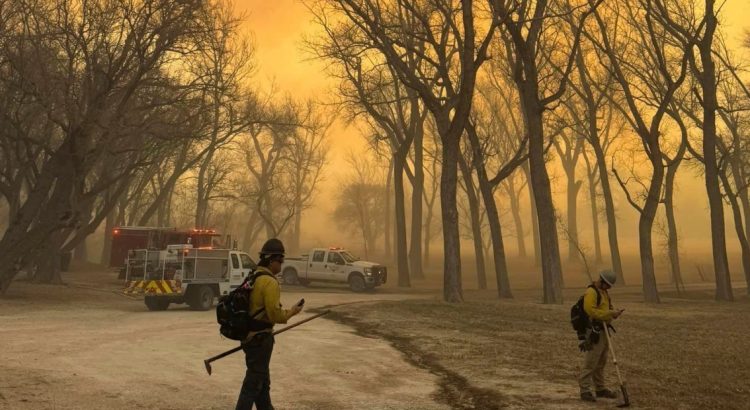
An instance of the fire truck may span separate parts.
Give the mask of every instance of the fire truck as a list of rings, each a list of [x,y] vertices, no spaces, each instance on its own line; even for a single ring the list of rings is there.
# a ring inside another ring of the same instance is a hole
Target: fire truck
[[[247,253],[233,249],[220,249],[194,248],[192,244],[167,245],[165,250],[138,249],[129,251],[126,263],[126,280],[127,286],[123,293],[131,295],[143,295],[146,307],[153,311],[166,310],[170,304],[186,303],[194,310],[209,310],[213,305],[214,299],[219,296],[228,294],[231,290],[239,286],[247,275],[256,268],[256,264]]]
[[[220,242],[221,235],[212,229],[199,229],[179,230],[173,227],[157,227],[123,226],[113,228],[110,254],[109,267],[120,270],[120,279],[124,279],[126,262],[129,251],[135,249],[166,250],[168,245],[190,244],[195,248],[205,249],[216,248],[224,246]]]

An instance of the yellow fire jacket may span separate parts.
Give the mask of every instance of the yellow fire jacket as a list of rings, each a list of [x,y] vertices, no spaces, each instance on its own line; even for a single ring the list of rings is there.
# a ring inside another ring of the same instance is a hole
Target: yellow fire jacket
[[[280,286],[276,278],[267,268],[258,266],[256,270],[266,272],[270,275],[261,275],[256,278],[251,295],[250,308],[250,312],[256,312],[265,307],[265,311],[255,318],[274,324],[278,323],[282,324],[286,323],[291,316],[291,311],[287,309],[282,309],[280,301]]]
[[[599,289],[599,293],[601,296],[600,304],[597,305],[597,290],[590,287],[586,289],[583,306],[586,313],[590,319],[599,321],[608,322],[612,320],[614,311],[610,309],[610,303],[607,291]]]

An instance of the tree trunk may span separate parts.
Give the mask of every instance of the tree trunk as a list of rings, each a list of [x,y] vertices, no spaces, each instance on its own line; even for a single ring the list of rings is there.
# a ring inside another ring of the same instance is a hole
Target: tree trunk
[[[525,240],[525,234],[520,209],[520,199],[516,194],[514,185],[512,184],[508,190],[512,216],[513,216],[517,240],[518,256],[524,259],[527,255]]]
[[[706,0],[705,16],[706,30],[703,39],[698,43],[703,71],[699,78],[703,93],[703,153],[705,168],[705,183],[709,201],[713,258],[716,281],[716,300],[733,301],[732,287],[727,255],[724,220],[723,203],[718,180],[718,169],[716,155],[716,111],[717,107],[716,72],[712,54],[712,48],[713,36],[717,23],[714,13],[714,0]]]
[[[539,266],[541,262],[540,242],[539,235],[539,227],[537,217],[537,209],[533,183],[531,179],[531,175],[528,163],[522,166],[527,179],[527,186],[529,195],[530,207],[531,211],[530,213],[532,225],[532,233],[534,249],[534,260],[535,266]]]
[[[476,131],[470,123],[467,130],[474,154],[476,158],[473,164],[478,176],[480,190],[486,210],[492,241],[492,247],[497,289],[499,298],[513,298],[509,280],[502,230],[494,194],[493,188],[489,181],[484,164],[484,160],[479,140],[477,136]]]
[[[49,237],[40,248],[40,252],[38,252],[38,257],[36,263],[36,273],[33,280],[38,283],[57,284],[62,284],[61,271],[61,254],[60,249],[63,243],[62,234],[58,232]]]
[[[479,203],[471,174],[471,170],[467,164],[463,155],[459,155],[458,159],[462,175],[469,204],[475,256],[477,280],[478,288],[483,290],[487,288],[486,277],[486,270],[484,256],[482,232],[479,207]]]
[[[444,279],[444,301],[451,303],[459,303],[463,301],[460,252],[460,244],[457,203],[457,180],[459,145],[459,136],[464,127],[451,133],[448,124],[440,124],[440,119],[436,119],[440,132],[442,146],[441,150],[443,162],[440,187],[441,212],[443,229]]]
[[[424,278],[422,263],[422,232],[424,176],[423,151],[423,133],[422,129],[417,129],[415,133],[414,142],[415,157],[414,158],[414,180],[412,192],[412,207],[411,230],[409,256],[410,262],[410,272],[412,276],[419,279]]]
[[[668,167],[665,182],[665,188],[664,203],[668,229],[668,253],[673,280],[678,291],[682,288],[684,291],[684,284],[682,279],[679,254],[678,237],[674,209],[673,202],[674,182],[679,164],[681,159],[677,159]]]
[[[294,224],[291,241],[291,251],[295,253],[300,253],[301,230],[302,212],[302,202],[298,195],[296,200],[294,220]]]
[[[603,262],[601,247],[601,242],[599,228],[599,219],[596,187],[595,172],[589,172],[588,178],[589,180],[589,190],[592,220],[592,227],[594,239],[595,253],[595,263],[600,264]]]
[[[388,262],[393,260],[391,240],[391,202],[392,204],[391,197],[392,179],[394,171],[394,160],[392,159],[389,165],[389,170],[386,183],[384,202],[385,204],[385,223],[384,230],[385,252],[385,257]]]
[[[639,245],[643,283],[643,290],[645,301],[649,303],[659,303],[660,301],[655,277],[652,238],[652,233],[653,225],[660,198],[660,192],[664,177],[664,171],[661,157],[651,160],[653,170],[653,174],[648,192],[639,220]],[[652,152],[661,152],[656,148],[652,148]]]
[[[572,169],[572,175],[567,180],[567,213],[568,235],[568,261],[576,261],[580,260],[578,252],[579,243],[577,223],[577,196],[582,184],[580,180],[575,180],[575,171]]]
[[[86,241],[86,237],[76,245],[75,250],[73,254],[74,259],[79,262],[84,262],[84,263],[88,262],[88,251]]]
[[[747,287],[747,294],[750,295],[750,243],[748,242],[748,238],[745,234],[739,202],[736,195],[729,184],[728,178],[725,172],[720,172],[719,175],[728,197],[732,209],[735,228],[738,239],[740,243],[742,259],[743,269]]]
[[[397,250],[396,254],[398,274],[398,287],[410,287],[409,265],[407,249],[406,226],[405,203],[404,180],[404,171],[406,152],[397,152],[394,158],[394,185],[395,189],[396,239]]]
[[[69,135],[52,155],[50,159],[44,164],[33,188],[26,198],[17,215],[0,240],[0,295],[5,293],[20,267],[32,262],[30,258],[35,254],[34,250],[46,245],[60,231],[77,223],[79,218],[78,209],[71,207],[71,199],[76,194],[74,189],[80,177],[76,172],[74,153],[74,145],[75,136]],[[54,271],[49,278],[54,279]]]
[[[424,222],[425,224],[424,232],[423,261],[423,269],[429,268],[430,264],[430,242],[432,231],[431,227],[433,218],[433,208],[434,202],[429,204],[428,204],[426,217]]]
[[[113,231],[115,226],[115,220],[116,216],[117,208],[115,208],[108,213],[106,218],[105,227],[102,238],[103,247],[100,259],[100,264],[104,266],[109,266],[109,263],[111,255],[111,248]]]
[[[743,214],[745,216],[744,221],[744,231],[746,238],[750,237],[750,191],[746,185],[748,183],[744,173],[740,168],[736,158],[732,158],[733,173],[736,187],[745,187],[737,193],[740,200]]]
[[[531,178],[536,206],[540,240],[540,249],[543,277],[543,302],[547,304],[559,304],[563,303],[562,294],[562,282],[561,265],[555,211],[551,193],[550,183],[545,163],[544,152],[543,108],[538,98],[538,92],[533,81],[528,81],[525,87],[519,87],[522,97],[522,108],[524,112],[529,139],[529,162]]]
[[[600,183],[604,200],[607,225],[607,230],[612,268],[617,277],[618,284],[625,285],[625,281],[623,273],[617,233],[617,219],[611,187],[609,181],[609,174],[607,168],[605,156],[598,138],[590,138],[590,143],[594,151],[596,159],[596,163],[600,177]],[[592,125],[595,129],[596,124]]]
[[[208,204],[208,187],[206,187],[206,173],[210,164],[210,162],[213,156],[213,151],[210,151],[202,161],[199,167],[197,178],[196,195],[196,203],[194,224],[196,228],[206,228],[206,215]]]

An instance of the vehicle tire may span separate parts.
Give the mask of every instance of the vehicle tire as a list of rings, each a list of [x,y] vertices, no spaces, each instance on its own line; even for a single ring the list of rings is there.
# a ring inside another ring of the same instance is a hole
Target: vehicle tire
[[[151,311],[163,311],[167,309],[170,303],[169,299],[163,297],[153,296],[146,296],[144,300],[146,307]]]
[[[188,303],[192,310],[206,311],[210,309],[213,305],[215,296],[212,288],[208,286],[201,286],[191,295],[191,299]]]
[[[355,273],[350,275],[348,281],[350,289],[355,292],[363,292],[366,288],[364,277],[360,273]]]
[[[282,275],[283,280],[283,284],[290,285],[297,285],[302,283],[298,277],[297,271],[293,269],[285,269]]]

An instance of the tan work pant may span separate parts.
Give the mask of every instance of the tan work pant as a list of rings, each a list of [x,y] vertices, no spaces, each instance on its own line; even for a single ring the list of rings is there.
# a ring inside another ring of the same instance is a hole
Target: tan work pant
[[[592,350],[586,352],[583,369],[579,377],[580,393],[591,391],[592,384],[596,391],[602,390],[606,388],[604,374],[604,368],[606,364],[608,355],[608,346],[606,336],[603,330],[600,334],[599,341],[594,345]]]

